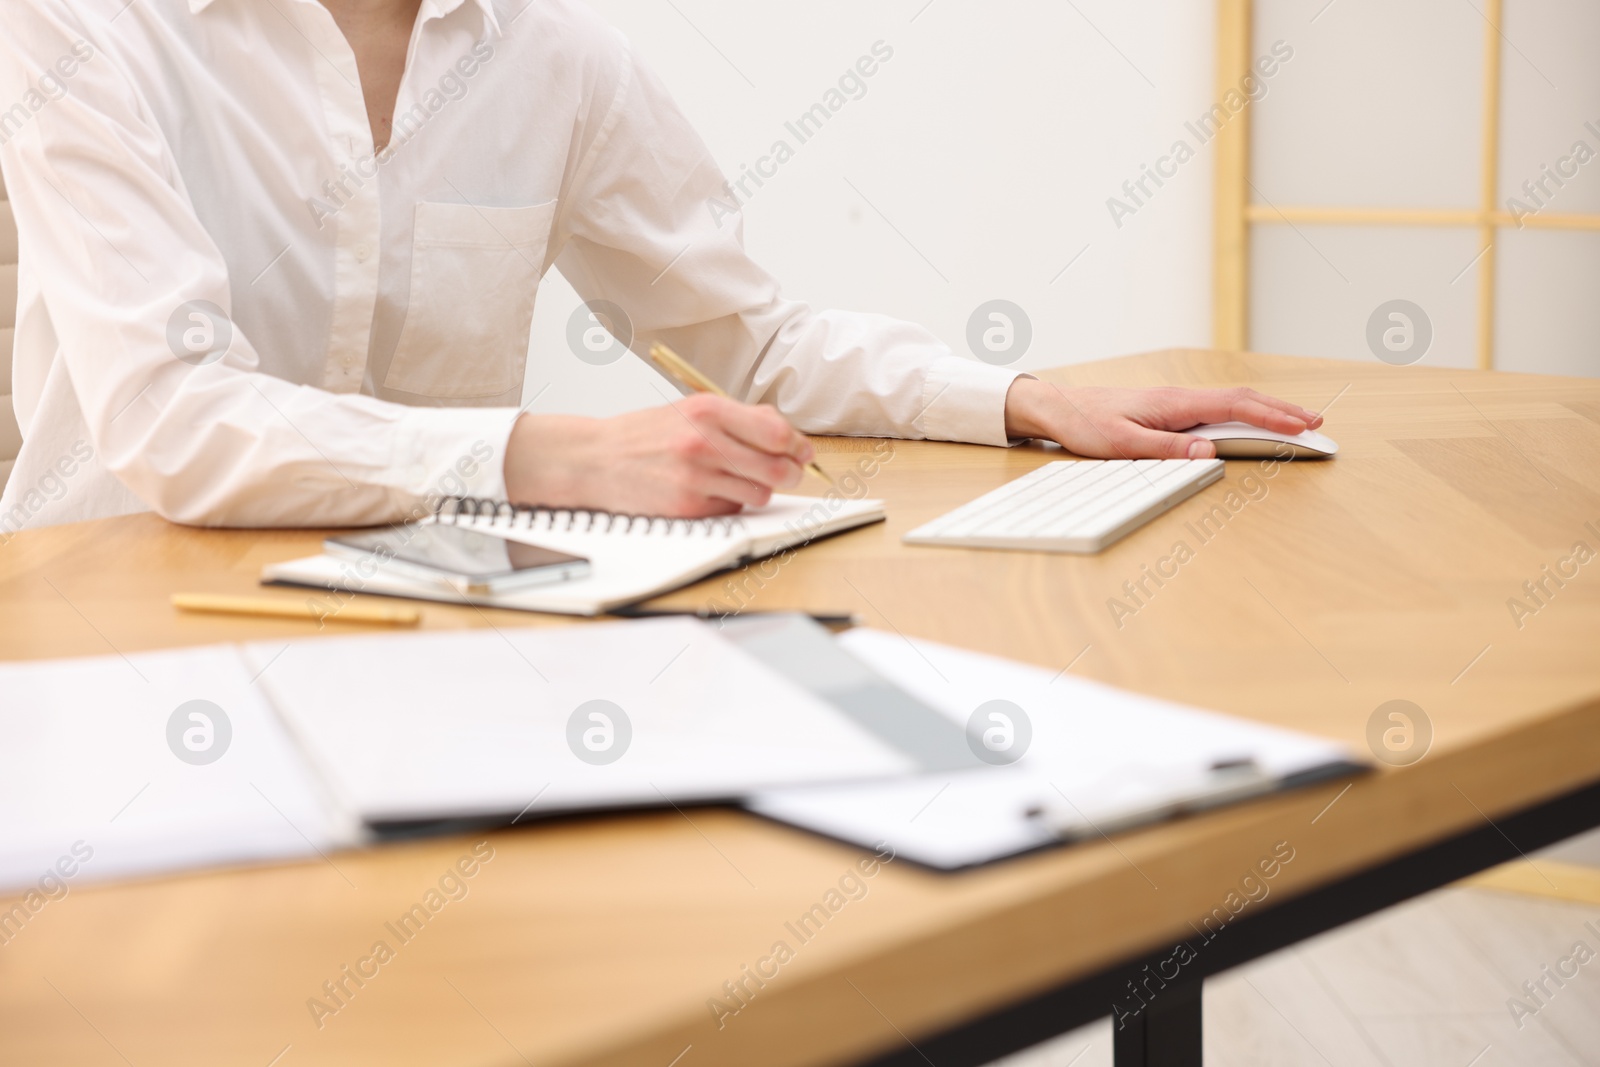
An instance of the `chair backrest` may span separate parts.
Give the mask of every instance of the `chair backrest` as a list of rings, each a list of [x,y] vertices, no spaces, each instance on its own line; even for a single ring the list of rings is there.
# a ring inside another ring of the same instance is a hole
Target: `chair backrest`
[[[0,490],[5,486],[22,443],[12,401],[12,359],[17,298],[18,254],[17,232],[10,203],[0,177]]]

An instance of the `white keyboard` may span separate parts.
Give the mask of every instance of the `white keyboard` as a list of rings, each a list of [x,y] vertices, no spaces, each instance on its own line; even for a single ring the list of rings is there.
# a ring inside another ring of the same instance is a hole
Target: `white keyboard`
[[[1220,459],[1088,460],[1051,462],[905,534],[905,543],[1085,553],[1096,552],[1223,477],[1224,464]]]

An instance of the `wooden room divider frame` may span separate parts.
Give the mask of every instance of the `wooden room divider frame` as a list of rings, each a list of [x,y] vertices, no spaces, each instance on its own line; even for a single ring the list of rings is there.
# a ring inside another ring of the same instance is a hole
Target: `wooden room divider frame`
[[[1229,350],[1247,349],[1250,344],[1250,238],[1252,225],[1392,226],[1471,227],[1478,231],[1477,367],[1492,370],[1495,363],[1496,262],[1495,243],[1500,228],[1600,231],[1600,214],[1560,214],[1543,212],[1519,218],[1500,208],[1498,183],[1501,86],[1503,0],[1486,0],[1481,12],[1485,19],[1480,198],[1477,208],[1364,208],[1333,206],[1282,206],[1255,202],[1251,195],[1251,127],[1248,107],[1216,135],[1214,210],[1213,347]],[[1237,86],[1252,64],[1254,0],[1218,0],[1217,86],[1219,96]]]

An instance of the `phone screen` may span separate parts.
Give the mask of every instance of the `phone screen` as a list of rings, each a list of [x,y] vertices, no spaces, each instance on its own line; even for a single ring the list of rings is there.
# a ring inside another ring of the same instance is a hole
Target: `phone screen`
[[[497,579],[535,578],[538,574],[548,574],[551,580],[573,576],[586,567],[588,561],[582,557],[508,539],[475,529],[441,524],[435,524],[329,538],[326,546],[347,555],[380,553],[395,560],[476,584]]]

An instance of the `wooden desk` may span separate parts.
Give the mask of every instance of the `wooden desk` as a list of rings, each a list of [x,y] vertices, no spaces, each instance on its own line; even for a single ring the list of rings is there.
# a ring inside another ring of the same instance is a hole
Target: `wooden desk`
[[[1301,934],[1534,846],[1550,821],[1513,816],[1548,801],[1569,832],[1600,820],[1587,788],[1600,778],[1600,561],[1584,565],[1517,627],[1506,604],[1582,541],[1600,551],[1600,382],[1198,352],[1166,352],[1051,372],[1063,384],[1252,384],[1330,413],[1328,431],[1345,449],[1335,462],[1284,465],[1254,500],[1241,482],[1257,465],[1232,463],[1227,479],[1096,557],[1050,556],[902,547],[903,531],[1052,457],[1051,451],[899,443],[868,483],[890,506],[890,521],[816,545],[747,586],[752,609],[858,610],[876,624],[1364,745],[1368,719],[1380,703],[1402,697],[1424,708],[1435,733],[1431,752],[1415,765],[1277,798],[949,878],[889,863],[720,1031],[707,1008],[861,857],[852,850],[724,809],[574,821],[489,836],[496,854],[455,902],[318,1029],[306,1005],[480,838],[441,838],[316,862],[71,891],[0,951],[0,1061],[14,1063],[608,1065],[816,1065],[863,1061],[969,1063],[1097,1013],[1050,996],[1101,975],[1098,1015],[1110,1012],[1119,967],[1154,958],[1220,903],[1280,840],[1295,850],[1264,901],[1234,923],[1187,975],[1271,946],[1244,938],[1305,901],[1328,901]],[[0,655],[10,658],[91,654],[315,632],[312,623],[179,616],[165,604],[171,591],[254,592],[262,563],[310,552],[317,534],[187,531],[146,515],[23,534],[0,548]],[[1233,487],[1248,501],[1120,626],[1108,607]],[[424,606],[427,627],[553,625],[549,618]],[[823,446],[836,476],[874,443],[839,440]],[[726,594],[720,578],[662,602],[690,606]]]

